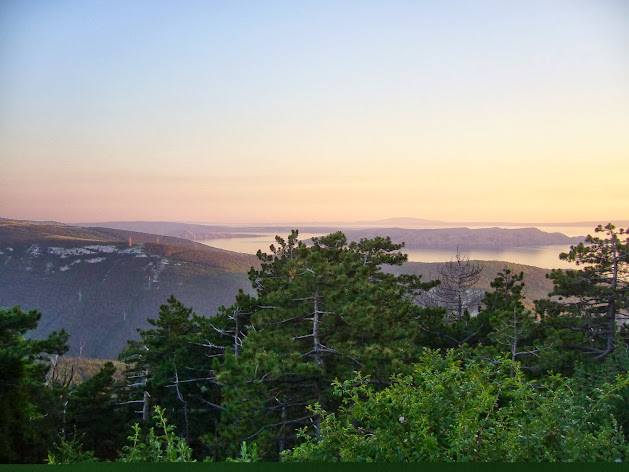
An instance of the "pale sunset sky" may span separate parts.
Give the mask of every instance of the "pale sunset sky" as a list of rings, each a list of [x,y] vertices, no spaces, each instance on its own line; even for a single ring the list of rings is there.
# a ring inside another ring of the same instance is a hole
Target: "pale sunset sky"
[[[603,222],[629,218],[629,2],[625,0],[317,1],[3,0],[0,4],[0,217],[71,222],[122,220],[187,221],[222,223],[306,222],[370,220],[402,216],[453,221],[561,222],[591,220]]]

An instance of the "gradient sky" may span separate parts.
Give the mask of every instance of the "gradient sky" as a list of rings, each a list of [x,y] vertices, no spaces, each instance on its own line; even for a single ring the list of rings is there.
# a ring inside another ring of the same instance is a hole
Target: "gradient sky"
[[[350,221],[405,216],[453,221],[607,221],[629,217],[629,4],[626,0],[460,1],[129,1],[3,0],[0,4],[0,217],[59,221],[154,220],[239,223],[258,222]]]

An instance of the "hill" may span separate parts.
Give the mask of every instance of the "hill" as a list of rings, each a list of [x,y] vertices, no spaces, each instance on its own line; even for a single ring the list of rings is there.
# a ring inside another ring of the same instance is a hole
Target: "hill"
[[[107,362],[113,362],[116,369],[114,378],[119,381],[123,381],[123,373],[125,369],[125,364],[119,361],[112,361],[105,359],[99,359],[81,358],[66,356],[56,357],[51,358],[51,367],[48,376],[48,380],[63,385],[74,385],[85,381],[97,374]]]
[[[296,225],[283,225],[263,226],[259,225],[247,226],[221,225],[211,225],[171,222],[124,221],[112,221],[114,222],[80,223],[80,227],[101,228],[108,228],[144,232],[161,235],[174,236],[191,240],[201,240],[221,238],[254,237],[263,234],[273,233],[282,235],[289,234]],[[330,233],[338,230],[339,226],[334,224],[328,225],[323,224],[315,226],[308,226],[306,231],[316,233]]]
[[[251,290],[246,271],[258,261],[254,256],[216,249],[189,241],[134,232],[101,228],[79,228],[55,224],[39,224],[0,219],[0,306],[20,305],[25,310],[36,309],[42,312],[42,318],[33,337],[43,337],[53,330],[65,329],[71,334],[69,355],[96,358],[115,359],[128,340],[137,338],[136,328],[148,328],[147,318],[156,316],[160,305],[172,294],[200,314],[213,315],[221,304],[230,305],[239,289]]]
[[[494,227],[477,229],[461,228],[426,229],[381,228],[373,229],[347,230],[345,233],[349,240],[358,240],[362,238],[371,238],[384,235],[390,236],[394,243],[405,242],[405,247],[409,249],[434,248],[454,248],[459,247],[463,250],[489,248],[529,247],[553,245],[563,245],[567,247],[572,244],[577,244],[584,239],[580,237],[570,237],[558,232],[551,233],[542,231],[536,228],[507,229]]]
[[[572,244],[577,244],[584,239],[580,237],[570,237],[558,232],[549,233],[535,228],[523,228],[507,229],[495,227],[474,229],[465,228],[416,229],[395,227],[396,224],[407,224],[410,220],[397,218],[372,223],[391,224],[390,228],[381,227],[373,228],[344,228],[340,226],[328,227],[308,227],[307,231],[313,233],[329,233],[337,231],[341,228],[349,239],[356,241],[362,238],[371,238],[384,235],[390,236],[395,243],[405,242],[408,249],[435,248],[455,248],[459,246],[462,250],[488,248],[530,247],[553,245],[562,245],[566,247]],[[125,232],[137,231],[168,236],[175,236],[193,241],[219,238],[246,237],[257,236],[261,233],[289,234],[292,228],[288,226],[265,227],[255,226],[251,227],[213,226],[167,222],[108,222],[88,224],[95,229],[102,232],[107,228]]]
[[[611,222],[618,227],[629,227],[629,220],[604,219],[593,221],[559,222],[525,222],[503,221],[451,221],[433,220],[409,217],[398,217],[372,221],[359,221],[352,223],[364,226],[371,225],[375,226],[390,225],[434,225],[440,227],[447,226],[451,227],[455,226],[464,227],[462,226],[487,227],[499,226],[516,227],[580,227],[595,228],[597,225]],[[341,223],[347,225],[350,223]]]
[[[395,217],[393,218],[389,218],[377,220],[367,221],[360,221],[352,222],[351,224],[359,225],[364,226],[371,225],[375,226],[390,225],[438,225],[440,226],[448,223],[438,220],[422,219],[418,218],[408,217]]]
[[[499,272],[506,268],[517,274],[524,271],[525,295],[524,303],[529,309],[533,308],[533,301],[539,299],[545,298],[553,289],[552,281],[546,278],[546,274],[551,271],[537,267],[501,261],[470,261],[473,263],[482,264],[483,268],[479,280],[473,288],[484,290],[492,290],[490,284],[496,277]],[[422,276],[422,281],[436,280],[439,276],[438,270],[440,263],[409,262],[400,267],[394,267],[389,269],[390,272],[397,274],[406,273],[410,273]]]
[[[252,292],[246,273],[250,267],[259,263],[255,256],[216,249],[184,239],[113,228],[83,228],[54,223],[44,224],[0,219],[0,306],[20,305],[24,310],[37,309],[43,313],[38,329],[31,335],[44,338],[50,331],[64,328],[71,334],[69,356],[89,358],[115,359],[128,339],[137,339],[137,329],[148,328],[147,318],[156,318],[160,306],[172,294],[201,315],[212,316],[219,306],[231,304],[239,289]],[[497,273],[505,267],[515,272],[525,271],[527,305],[532,307],[532,301],[545,296],[553,287],[545,277],[547,270],[536,267],[486,260],[481,278],[476,288],[488,290]],[[402,267],[388,268],[395,273],[408,272],[422,275],[425,281],[437,278],[438,263],[409,262]],[[354,237],[370,237],[367,233],[353,233]],[[378,234],[389,234],[391,230],[377,230]],[[394,238],[401,238],[405,234],[395,233]]]
[[[173,222],[158,222],[136,221],[128,222],[81,223],[80,227],[103,228],[107,228],[132,231],[151,234],[155,235],[168,236],[190,240],[205,240],[221,238],[232,238],[258,236],[249,232],[246,234],[241,233],[237,227],[221,226],[213,226]]]

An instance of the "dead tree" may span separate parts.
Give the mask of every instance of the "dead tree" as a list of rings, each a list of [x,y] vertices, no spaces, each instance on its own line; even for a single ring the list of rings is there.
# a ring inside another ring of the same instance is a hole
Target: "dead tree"
[[[439,306],[445,308],[455,321],[460,321],[463,317],[465,311],[474,306],[478,306],[482,299],[483,293],[475,294],[469,290],[478,282],[483,269],[483,263],[471,263],[468,258],[460,255],[458,246],[455,258],[438,267],[440,285],[426,293],[422,298],[421,303],[430,306]]]

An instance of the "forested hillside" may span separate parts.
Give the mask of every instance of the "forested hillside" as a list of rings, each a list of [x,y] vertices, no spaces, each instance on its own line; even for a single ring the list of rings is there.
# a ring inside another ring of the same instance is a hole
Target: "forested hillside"
[[[303,243],[295,230],[286,239],[278,237],[268,253],[258,252],[258,263],[247,273],[251,289],[232,292],[231,301],[207,317],[171,295],[134,338],[128,338],[118,358],[126,366],[123,374],[110,362],[80,384],[72,380],[72,362],[61,361],[71,334],[64,330],[49,331],[38,340],[26,335],[45,322],[41,312],[14,307],[0,310],[0,375],[1,382],[0,462],[68,463],[98,460],[117,460],[127,462],[212,460],[217,461],[621,461],[628,460],[629,338],[624,322],[629,316],[629,235],[609,224],[560,255],[561,259],[577,263],[578,270],[551,270],[552,293],[526,307],[527,277],[514,266],[477,263],[459,256],[438,269],[439,280],[429,281],[413,272],[418,266],[406,266],[402,246],[383,236],[351,243],[341,231]],[[103,264],[108,256],[114,258],[105,281],[131,257],[148,263],[169,257],[146,251],[146,243],[131,245],[84,234],[69,245],[42,245],[22,235],[10,242],[13,254],[21,241],[32,268],[44,278],[53,272],[70,273],[76,266]],[[488,267],[496,271],[474,314],[466,293]],[[150,272],[151,280],[161,280],[162,272]]]

